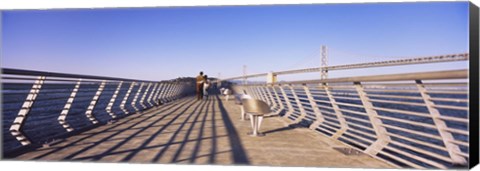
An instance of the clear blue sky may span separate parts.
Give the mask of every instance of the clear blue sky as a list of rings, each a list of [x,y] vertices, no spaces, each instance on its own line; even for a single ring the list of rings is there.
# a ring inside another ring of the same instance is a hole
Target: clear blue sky
[[[184,76],[196,76],[200,70],[211,76],[217,76],[219,72],[225,77],[242,75],[242,65],[247,64],[249,73],[258,73],[320,66],[320,45],[327,45],[329,49],[329,64],[334,65],[422,56],[468,52],[468,2],[446,2],[424,3],[393,3],[309,5],[193,7],[157,8],[67,9],[63,10],[18,10],[2,12],[2,67],[109,76],[155,80],[169,79]],[[413,67],[380,68],[367,71],[343,71],[329,74],[339,77],[358,74],[365,75],[393,72],[467,68],[467,62],[457,62],[452,64],[424,65],[411,69]],[[307,79],[307,76],[290,76],[294,79]]]

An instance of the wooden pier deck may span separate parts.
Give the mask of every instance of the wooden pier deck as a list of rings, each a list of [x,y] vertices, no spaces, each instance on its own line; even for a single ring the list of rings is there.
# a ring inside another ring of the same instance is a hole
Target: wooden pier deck
[[[191,97],[187,97],[146,111],[141,114],[134,114],[126,117],[112,124],[101,126],[63,140],[49,147],[44,147],[17,156],[15,160],[85,161],[145,163],[172,163],[195,164],[244,165],[277,166],[351,167],[372,168],[392,168],[393,166],[364,154],[347,156],[332,148],[344,146],[306,128],[290,128],[285,118],[275,117],[265,118],[260,130],[267,135],[263,137],[252,137],[246,134],[251,130],[249,121],[240,121],[240,110],[233,100],[227,101],[218,96],[212,95],[209,100],[198,101]]]

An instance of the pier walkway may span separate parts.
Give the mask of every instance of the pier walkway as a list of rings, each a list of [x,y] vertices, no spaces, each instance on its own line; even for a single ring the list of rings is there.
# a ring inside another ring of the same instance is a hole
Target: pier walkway
[[[288,81],[275,81],[278,75],[366,68],[447,62],[469,61],[469,53],[444,55],[314,68],[247,75],[223,79],[212,79],[212,92],[219,92],[217,88],[227,88],[232,95],[248,95],[279,116],[264,118],[260,131],[267,135],[263,137],[253,137],[246,134],[251,131],[250,121],[241,121],[241,108],[232,100],[227,102],[214,93],[209,100],[197,101],[192,97],[195,92],[195,78],[181,78],[159,81],[143,80],[6,68],[2,68],[2,92],[3,154],[5,158],[17,160],[83,161],[150,163],[165,163],[239,165],[386,168],[448,169],[455,168],[466,168],[470,159],[471,144],[478,146],[477,142],[471,142],[469,129],[471,113],[469,90],[478,86],[468,81],[469,69],[444,70],[341,77]],[[247,78],[268,77],[261,81],[247,81]]]
[[[217,95],[212,95],[209,100],[197,101],[191,96],[147,110],[142,113],[132,114],[113,123],[101,126],[96,128],[62,140],[48,147],[44,147],[19,155],[14,159],[21,160],[53,160],[115,162],[146,163],[179,163],[235,165],[302,166],[333,167],[392,168],[393,166],[362,153],[355,155],[346,155],[332,148],[345,146],[307,128],[289,128],[287,119],[280,117],[270,117],[265,119],[260,130],[267,135],[263,137],[252,137],[246,134],[251,130],[249,121],[240,121],[240,110],[233,100],[228,101]]]

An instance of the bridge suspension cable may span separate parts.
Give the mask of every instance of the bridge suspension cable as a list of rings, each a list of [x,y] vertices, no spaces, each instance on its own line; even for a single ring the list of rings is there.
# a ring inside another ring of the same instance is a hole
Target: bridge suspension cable
[[[363,68],[381,67],[388,66],[410,65],[415,64],[438,63],[442,62],[465,61],[469,59],[469,53],[459,53],[457,54],[451,54],[443,55],[431,56],[412,58],[393,60],[389,60],[383,61],[362,63],[331,66],[323,67],[317,67],[301,69],[291,70],[285,71],[273,72],[273,74],[278,75],[295,74],[300,73],[319,72],[323,70],[329,70],[327,71],[338,70],[356,69]],[[227,78],[221,80],[232,80],[246,78],[260,77],[267,76],[268,73],[258,73],[260,74],[243,75],[245,76]]]

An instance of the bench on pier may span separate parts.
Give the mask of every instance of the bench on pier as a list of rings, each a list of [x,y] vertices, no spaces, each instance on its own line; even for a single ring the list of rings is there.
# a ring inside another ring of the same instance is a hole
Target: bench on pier
[[[224,95],[225,96],[225,100],[228,101],[230,96],[231,94],[232,96],[232,91],[230,89],[226,88],[221,88],[220,90],[220,94]]]
[[[245,118],[246,114],[244,109],[243,102],[244,99],[251,99],[253,98],[249,95],[243,94],[236,94],[234,99],[235,99],[235,104],[239,105],[240,106],[241,114],[241,120],[245,120]]]
[[[264,134],[259,131],[262,121],[265,115],[269,114],[272,112],[270,106],[265,102],[260,100],[249,98],[245,98],[241,100],[242,106],[243,109],[244,107],[244,111],[241,112],[243,112],[249,116],[251,125],[253,131],[249,133],[248,134],[252,136],[264,136]]]

